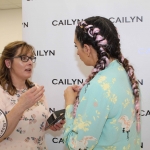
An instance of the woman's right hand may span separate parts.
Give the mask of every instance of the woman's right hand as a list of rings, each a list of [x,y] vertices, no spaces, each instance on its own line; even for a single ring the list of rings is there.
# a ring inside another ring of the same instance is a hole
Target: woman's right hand
[[[32,88],[28,90],[20,96],[18,103],[18,104],[21,108],[23,111],[24,111],[29,108],[31,107],[38,101],[42,98],[45,90],[44,91],[44,86],[36,86],[32,87]]]

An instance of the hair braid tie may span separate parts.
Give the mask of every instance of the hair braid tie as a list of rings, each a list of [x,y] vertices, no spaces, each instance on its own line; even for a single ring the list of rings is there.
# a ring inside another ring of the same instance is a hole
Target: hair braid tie
[[[102,41],[103,39],[104,38],[100,35],[97,35],[96,37],[96,41]]]
[[[86,25],[88,24],[84,21],[78,22],[78,25],[77,26],[83,27],[81,26]]]
[[[89,29],[94,26],[92,25],[88,25],[84,28],[87,29]]]
[[[121,59],[122,64],[124,62],[124,58],[122,54]]]
[[[98,43],[98,46],[102,45],[106,45],[107,44],[107,40],[105,39],[104,39]]]
[[[137,109],[135,110],[139,110],[140,109],[140,105],[139,100],[137,97],[135,108]]]
[[[101,60],[99,65],[100,69],[100,70],[104,70],[105,68],[104,62],[105,61]]]
[[[92,31],[89,27],[88,32],[89,36],[93,38]]]
[[[88,29],[88,35],[93,38],[93,29],[92,31],[93,25],[88,25],[84,28],[87,29]]]
[[[133,74],[134,76],[134,71],[132,67],[129,67],[129,71],[127,72],[130,78]]]
[[[98,28],[94,28],[93,30],[93,34],[98,34],[100,31],[100,29]]]
[[[137,85],[136,84],[135,82],[132,86],[132,89],[135,89]]]
[[[138,89],[134,89],[134,92],[135,96],[139,96],[139,90]]]
[[[105,66],[106,68],[109,64],[110,63],[108,57],[104,56],[102,57],[105,62]]]
[[[100,69],[94,68],[92,69],[92,73],[96,73],[100,71],[98,70]]]

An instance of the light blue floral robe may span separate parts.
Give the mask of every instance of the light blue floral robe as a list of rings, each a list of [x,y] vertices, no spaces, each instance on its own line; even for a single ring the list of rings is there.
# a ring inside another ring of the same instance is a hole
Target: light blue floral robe
[[[115,60],[110,63],[108,67],[104,70],[100,72],[91,80],[89,84],[85,85],[82,89],[80,93],[79,100],[80,102],[77,111],[75,119],[73,119],[71,114],[73,110],[73,105],[68,105],[66,109],[66,123],[64,127],[64,141],[69,150],[75,150],[134,150],[140,150],[141,140],[140,133],[137,132],[136,128],[136,124],[134,104],[134,99],[129,79],[127,74],[124,68]]]

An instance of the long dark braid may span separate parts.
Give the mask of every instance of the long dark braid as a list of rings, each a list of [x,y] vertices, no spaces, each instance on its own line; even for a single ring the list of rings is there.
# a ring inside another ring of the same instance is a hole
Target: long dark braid
[[[120,41],[118,33],[116,28],[112,22],[106,18],[97,16],[98,17],[92,17],[88,18],[83,21],[78,23],[78,27],[77,25],[75,32],[77,38],[82,46],[85,44],[92,45],[92,46],[97,52],[98,60],[91,73],[87,79],[85,81],[82,86],[79,90],[80,91],[84,85],[88,83],[92,79],[93,79],[96,74],[100,71],[104,69],[109,63],[109,59],[110,57],[118,60],[122,65],[125,69],[129,77],[131,84],[133,92],[133,94],[135,98],[135,108],[136,114],[138,131],[139,129],[140,117],[140,113],[139,94],[139,86],[134,74],[134,68],[130,65],[128,59],[124,58],[121,52],[120,45]],[[76,102],[75,100],[73,115],[75,117],[77,106],[78,108],[79,101],[78,96]]]
[[[120,41],[117,31],[113,23],[105,18],[103,18],[107,23],[110,28],[112,28],[112,30],[111,30],[115,36],[115,34],[118,35],[114,37],[118,37],[113,41],[117,44],[112,45],[110,53],[110,57],[116,58],[122,65],[126,71],[129,77],[133,93],[134,97],[135,110],[136,114],[137,124],[137,129],[139,132],[140,128],[140,106],[139,89],[139,84],[136,78],[134,73],[134,69],[132,65],[129,64],[129,60],[123,57],[122,53],[121,52],[120,45]],[[112,48],[114,47],[115,49]]]

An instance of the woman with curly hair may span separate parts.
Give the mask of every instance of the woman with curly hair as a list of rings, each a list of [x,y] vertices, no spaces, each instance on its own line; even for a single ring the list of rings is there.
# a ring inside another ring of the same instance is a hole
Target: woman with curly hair
[[[4,49],[0,58],[0,109],[5,113],[7,120],[8,124],[7,129],[3,136],[0,139],[0,149],[3,150],[7,149],[8,150],[47,150],[45,143],[45,126],[55,131],[60,129],[64,123],[64,121],[57,123],[53,126],[49,127],[48,126],[47,120],[50,115],[49,109],[44,94],[44,87],[36,84],[30,81],[29,78],[31,77],[33,70],[33,64],[35,63],[36,59],[33,47],[27,43],[23,41],[17,41],[10,43],[4,47]]]

